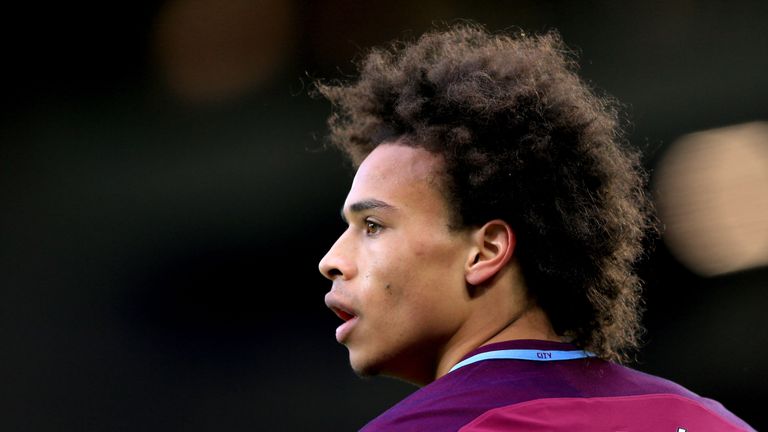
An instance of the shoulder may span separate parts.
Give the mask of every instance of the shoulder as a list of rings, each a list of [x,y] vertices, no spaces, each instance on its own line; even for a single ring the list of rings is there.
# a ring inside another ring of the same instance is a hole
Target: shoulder
[[[540,399],[489,410],[460,429],[461,432],[485,432],[515,430],[525,430],[531,432],[540,432],[558,430],[575,432],[584,431],[610,431],[631,429],[639,432],[672,431],[721,432],[754,431],[751,427],[722,408],[716,409],[699,401],[675,394],[643,394],[645,395],[581,398],[560,398]]]
[[[386,411],[366,425],[362,430],[366,432],[381,431],[393,431],[457,430],[490,409],[516,399],[509,391],[523,394],[524,390],[519,386],[510,386],[499,380],[492,379],[486,367],[467,367],[466,369],[449,374],[428,385],[421,388]]]
[[[486,432],[502,430],[596,430],[595,425],[615,420],[617,425],[637,424],[632,430],[649,430],[745,431],[753,430],[715,401],[701,397],[674,382],[629,368],[596,359],[554,363],[490,361],[468,366],[444,377],[420,389],[366,425],[364,432],[383,431],[463,430],[469,432]],[[698,425],[718,425],[707,429]]]

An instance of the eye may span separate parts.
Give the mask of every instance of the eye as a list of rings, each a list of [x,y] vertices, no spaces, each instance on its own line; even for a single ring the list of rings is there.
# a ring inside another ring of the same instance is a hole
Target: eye
[[[383,228],[381,225],[371,220],[365,220],[365,224],[366,234],[370,236],[371,235],[375,235],[379,233]]]

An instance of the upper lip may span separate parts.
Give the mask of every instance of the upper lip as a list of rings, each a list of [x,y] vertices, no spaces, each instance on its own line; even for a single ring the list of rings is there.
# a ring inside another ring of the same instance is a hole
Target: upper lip
[[[345,321],[355,318],[357,315],[356,311],[341,300],[332,291],[325,295],[325,302],[328,307],[340,318]]]

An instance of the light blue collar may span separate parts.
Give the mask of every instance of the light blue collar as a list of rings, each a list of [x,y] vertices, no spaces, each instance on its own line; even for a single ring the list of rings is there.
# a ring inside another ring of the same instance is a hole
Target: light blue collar
[[[481,361],[501,359],[510,359],[534,361],[553,361],[570,360],[591,357],[595,357],[595,354],[581,350],[568,351],[550,350],[518,349],[510,349],[506,350],[499,350],[480,353],[470,357],[460,362],[451,368],[449,373],[454,371],[464,366]]]

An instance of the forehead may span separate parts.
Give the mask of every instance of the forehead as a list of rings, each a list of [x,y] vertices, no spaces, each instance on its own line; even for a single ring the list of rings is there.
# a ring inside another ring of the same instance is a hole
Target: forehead
[[[432,181],[442,164],[441,157],[419,148],[396,143],[379,144],[362,163],[359,168],[356,177],[385,176],[395,179],[400,178],[404,180],[419,180]]]
[[[396,201],[422,197],[443,200],[440,191],[440,179],[443,166],[442,158],[423,149],[396,143],[379,144],[361,164],[355,176],[348,198],[348,202],[365,199],[378,199],[387,201],[394,205],[398,205]]]

